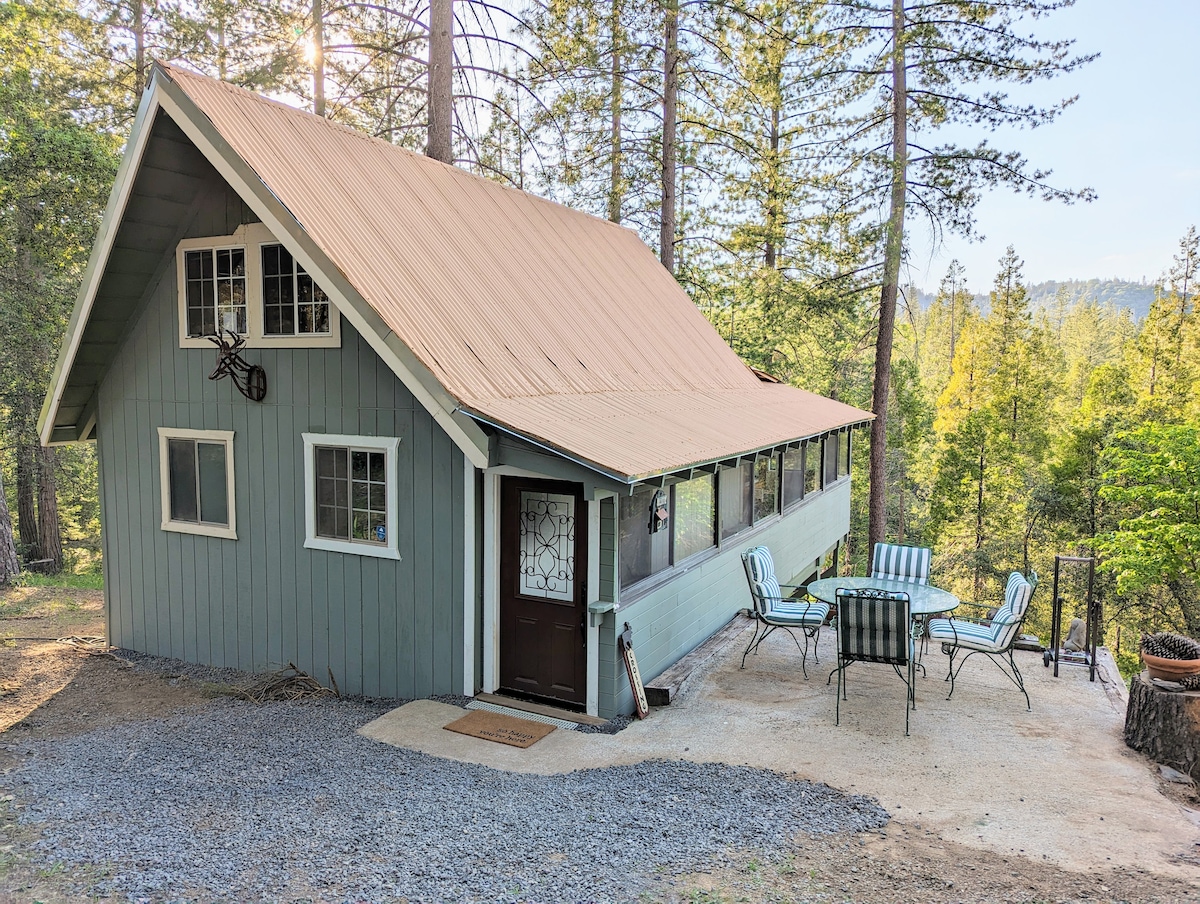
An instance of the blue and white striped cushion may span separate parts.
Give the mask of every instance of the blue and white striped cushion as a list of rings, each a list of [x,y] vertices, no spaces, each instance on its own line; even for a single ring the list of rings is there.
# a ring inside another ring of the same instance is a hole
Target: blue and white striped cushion
[[[873,552],[871,577],[928,584],[931,559],[931,549],[924,547],[915,547],[883,543],[877,543]]]
[[[948,642],[975,649],[990,650],[997,647],[997,629],[1001,626],[983,625],[968,621],[944,619],[933,619],[928,624],[928,631],[930,639],[936,642]]]
[[[1005,594],[1005,602],[989,620],[991,624],[985,625],[959,620],[936,619],[929,622],[929,636],[934,641],[956,643],[960,646],[983,651],[998,651],[1006,648],[1017,630],[1028,606],[1033,590],[1033,584],[1018,572],[1013,572],[1008,579]]]
[[[787,600],[772,606],[769,613],[770,618],[774,621],[787,621],[805,625],[822,625],[831,607],[827,604],[822,602],[805,603],[798,601]]]

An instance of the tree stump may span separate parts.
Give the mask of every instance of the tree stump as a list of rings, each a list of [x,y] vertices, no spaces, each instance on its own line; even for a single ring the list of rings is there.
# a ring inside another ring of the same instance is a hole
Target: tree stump
[[[1200,783],[1200,692],[1168,692],[1152,686],[1147,672],[1144,671],[1131,682],[1124,734],[1128,746],[1147,755],[1156,762],[1165,764],[1186,773]]]

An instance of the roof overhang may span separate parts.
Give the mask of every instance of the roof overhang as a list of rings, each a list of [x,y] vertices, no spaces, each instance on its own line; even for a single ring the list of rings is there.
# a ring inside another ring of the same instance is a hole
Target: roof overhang
[[[58,424],[64,388],[78,356],[81,341],[109,258],[157,112],[163,110],[247,205],[310,273],[314,274],[338,310],[366,340],[477,468],[488,466],[488,438],[473,420],[456,412],[458,403],[388,326],[308,234],[304,228],[244,159],[229,145],[206,114],[179,87],[164,68],[155,63],[149,88],[143,97],[68,327],[65,339],[39,419],[39,433],[43,444],[75,441],[89,437],[95,422],[95,398],[88,403],[90,415],[86,423]]]

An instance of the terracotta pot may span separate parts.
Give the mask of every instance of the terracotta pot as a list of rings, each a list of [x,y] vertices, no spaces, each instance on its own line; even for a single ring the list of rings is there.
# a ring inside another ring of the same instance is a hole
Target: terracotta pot
[[[1158,678],[1166,680],[1176,681],[1191,675],[1200,674],[1200,659],[1186,660],[1169,659],[1150,655],[1143,652],[1141,657],[1151,678]]]

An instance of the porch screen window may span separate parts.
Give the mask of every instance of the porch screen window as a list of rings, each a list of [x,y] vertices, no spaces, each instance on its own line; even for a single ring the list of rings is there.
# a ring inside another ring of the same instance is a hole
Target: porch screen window
[[[741,462],[737,467],[721,471],[719,483],[721,534],[723,540],[749,528],[753,519],[753,465],[749,462]]]
[[[188,337],[201,337],[215,334],[218,329],[232,330],[240,334],[247,333],[246,278],[245,248],[216,248],[185,251],[185,293],[187,332]]]
[[[818,492],[821,488],[820,465],[822,442],[814,441],[804,445],[804,466],[805,470],[804,487],[805,495]]]
[[[673,528],[673,562],[678,563],[715,545],[716,503],[714,475],[706,474],[672,486],[673,502],[672,524]]]
[[[388,558],[399,558],[396,530],[397,522],[396,455],[400,439],[363,436],[328,435],[303,433],[306,492],[306,548]]]
[[[780,456],[774,455],[767,458],[759,458],[754,464],[754,520],[757,522],[779,512],[779,493],[781,469],[780,464]]]
[[[823,446],[823,464],[824,476],[823,485],[828,486],[837,481],[838,473],[839,448],[837,436],[828,436],[825,440]]]
[[[264,335],[330,335],[330,301],[325,292],[315,284],[311,277],[281,244],[261,245],[264,325]]]
[[[232,432],[203,430],[194,431],[172,428],[159,428],[162,520],[161,529],[235,539],[233,505]]]
[[[783,468],[782,477],[783,507],[787,509],[800,502],[804,494],[804,461],[802,448],[785,452],[782,460]]]
[[[838,462],[837,471],[838,477],[848,476],[850,472],[851,438],[851,434],[849,430],[845,430],[838,435]]]
[[[635,488],[631,496],[621,496],[619,508],[619,574],[622,590],[714,546],[716,526],[716,495],[713,475],[706,474],[664,488],[643,485]],[[660,492],[663,496],[668,513],[666,525],[652,531],[652,508]]]

